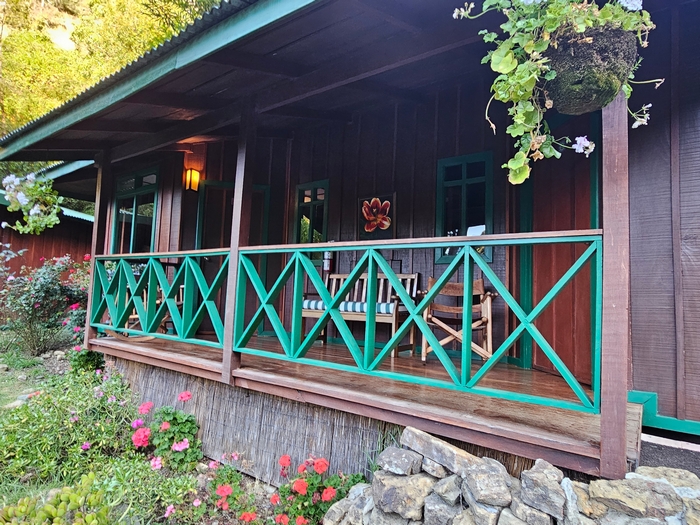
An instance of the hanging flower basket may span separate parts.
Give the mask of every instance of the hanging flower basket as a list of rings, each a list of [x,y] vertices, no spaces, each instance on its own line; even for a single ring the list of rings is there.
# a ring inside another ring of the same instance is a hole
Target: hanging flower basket
[[[550,47],[544,55],[550,60],[550,67],[557,72],[557,76],[545,84],[543,88],[554,107],[559,113],[570,115],[579,115],[599,110],[611,103],[629,78],[637,59],[637,39],[634,33],[612,28],[601,27],[590,29],[582,34],[573,34],[570,39],[561,39],[557,48]]]

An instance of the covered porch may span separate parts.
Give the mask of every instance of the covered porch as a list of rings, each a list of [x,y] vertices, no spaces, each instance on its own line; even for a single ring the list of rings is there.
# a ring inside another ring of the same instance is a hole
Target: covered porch
[[[410,1],[398,11],[385,1],[264,0],[225,4],[178,41],[144,58],[142,63],[36,123],[2,153],[10,159],[96,159],[96,216],[92,251],[94,264],[87,347],[110,355],[263,392],[398,423],[596,475],[619,477],[637,460],[641,416],[639,406],[627,404],[627,362],[629,354],[629,218],[627,202],[627,120],[624,100],[619,99],[599,114],[573,118],[558,116],[551,121],[561,134],[587,134],[599,144],[591,159],[573,155],[537,164],[530,182],[510,187],[500,167],[513,147],[505,134],[494,135],[482,118],[492,74],[478,63],[486,51],[475,25],[451,21],[452,3]],[[486,329],[472,333],[476,288],[482,285],[494,298]],[[368,228],[362,205],[375,199],[389,203],[391,225],[375,217],[385,228]],[[73,193],[90,193],[86,166],[55,183]],[[434,303],[452,307],[452,334],[424,318]],[[493,118],[501,132],[508,124],[502,107]],[[335,291],[328,284],[333,275],[344,275]],[[462,296],[437,297],[448,287]],[[414,288],[407,287],[400,276],[414,276]],[[346,298],[359,286],[360,300]],[[312,316],[309,301],[322,304]],[[378,318],[395,314],[391,324]]]

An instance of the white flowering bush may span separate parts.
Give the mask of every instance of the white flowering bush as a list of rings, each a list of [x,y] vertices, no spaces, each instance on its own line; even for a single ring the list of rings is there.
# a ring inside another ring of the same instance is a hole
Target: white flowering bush
[[[554,138],[544,117],[547,110],[557,107],[548,92],[555,85],[558,72],[553,66],[553,56],[558,47],[564,48],[574,43],[592,44],[603,31],[615,31],[622,39],[618,48],[626,47],[626,58],[632,57],[627,70],[623,69],[622,76],[607,85],[607,99],[602,105],[609,103],[621,89],[629,99],[634,81],[634,72],[638,66],[635,37],[642,48],[646,47],[649,32],[655,27],[648,12],[642,10],[642,0],[613,0],[605,3],[594,0],[483,0],[481,13],[473,14],[475,3],[465,3],[465,7],[456,9],[453,15],[455,19],[475,19],[490,11],[501,11],[508,20],[500,26],[501,34],[484,29],[480,32],[485,42],[495,44],[497,48],[489,52],[481,62],[490,64],[492,70],[498,74],[491,87],[493,94],[486,108],[486,118],[495,134],[496,127],[488,116],[490,105],[494,99],[509,105],[508,112],[512,121],[505,131],[515,139],[516,153],[503,167],[508,169],[510,183],[520,184],[529,177],[531,170],[530,162],[546,158],[560,158],[562,149],[571,149],[588,157],[596,145],[586,137],[577,137],[574,143],[567,137]],[[630,113],[634,119],[633,128],[648,124],[650,104],[646,104],[639,111]],[[562,58],[562,66],[574,58],[570,53]],[[579,113],[567,114],[580,114],[593,109],[585,109]],[[569,87],[561,77],[559,81]],[[658,86],[663,81],[654,80]]]
[[[39,234],[47,228],[51,228],[60,222],[58,216],[61,209],[60,205],[63,199],[52,187],[52,181],[47,179],[37,179],[33,173],[22,179],[14,175],[7,175],[2,181],[6,198],[9,202],[8,211],[21,211],[23,215],[23,221],[17,221],[13,226],[4,221],[1,226],[5,228],[10,227],[21,233]]]

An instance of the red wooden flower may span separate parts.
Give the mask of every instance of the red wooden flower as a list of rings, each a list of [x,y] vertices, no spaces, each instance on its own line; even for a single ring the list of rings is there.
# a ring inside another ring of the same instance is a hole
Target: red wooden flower
[[[363,218],[367,221],[364,227],[365,232],[370,233],[374,231],[378,227],[382,230],[388,229],[391,225],[391,219],[388,217],[391,204],[389,200],[382,203],[379,198],[375,197],[368,201],[363,202],[362,210]]]

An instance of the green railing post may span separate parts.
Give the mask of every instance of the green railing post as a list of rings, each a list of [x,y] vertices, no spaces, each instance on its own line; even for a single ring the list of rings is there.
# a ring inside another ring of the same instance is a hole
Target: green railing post
[[[363,369],[368,369],[374,359],[375,353],[376,320],[377,288],[377,257],[382,257],[374,250],[368,250],[369,254],[368,262],[366,300],[366,312],[365,335],[364,354]]]
[[[302,314],[303,303],[305,290],[304,289],[304,281],[305,273],[300,258],[306,256],[298,252],[295,255],[294,264],[292,306],[291,346],[290,351],[290,355],[296,355],[301,346],[303,321]]]
[[[463,305],[462,328],[461,367],[461,379],[460,384],[466,387],[471,377],[471,372],[472,350],[471,346],[472,338],[472,327],[473,317],[472,313],[473,293],[473,261],[470,252],[470,246],[466,245],[464,249],[464,292]]]

